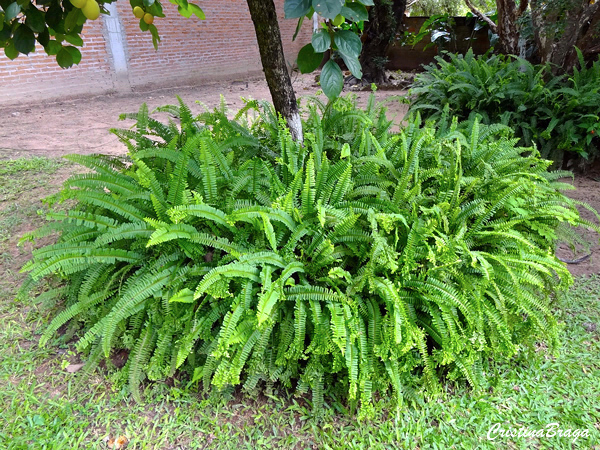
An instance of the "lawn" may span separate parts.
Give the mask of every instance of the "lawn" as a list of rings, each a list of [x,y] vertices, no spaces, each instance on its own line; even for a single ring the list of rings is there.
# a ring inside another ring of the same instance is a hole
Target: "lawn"
[[[413,400],[397,406],[382,398],[376,403],[375,419],[360,420],[340,402],[328,396],[324,415],[318,419],[313,416],[310,400],[272,386],[253,395],[234,391],[227,397],[213,398],[177,379],[146,385],[145,404],[136,404],[131,400],[114,367],[103,367],[91,374],[74,370],[81,361],[73,349],[73,343],[58,338],[44,348],[38,347],[38,340],[52,313],[34,298],[19,303],[13,299],[22,277],[17,271],[30,255],[30,245],[16,247],[19,237],[40,225],[42,220],[35,212],[43,207],[40,198],[57,191],[57,187],[73,170],[69,164],[57,159],[39,158],[6,160],[0,163],[0,395],[4,406],[0,412],[0,449],[119,448],[111,440],[124,435],[130,449],[247,448],[406,448],[410,449],[538,448],[545,449],[600,448],[600,278],[596,276],[578,277],[570,292],[555,302],[556,315],[561,325],[562,348],[558,356],[549,355],[542,345],[532,352],[523,352],[509,364],[495,364],[487,368],[489,385],[475,393],[463,383],[447,383],[440,398],[424,399],[417,393]],[[535,437],[506,437],[497,428],[526,431]],[[558,424],[554,437],[550,425]],[[562,433],[570,431],[571,436],[558,436]]]

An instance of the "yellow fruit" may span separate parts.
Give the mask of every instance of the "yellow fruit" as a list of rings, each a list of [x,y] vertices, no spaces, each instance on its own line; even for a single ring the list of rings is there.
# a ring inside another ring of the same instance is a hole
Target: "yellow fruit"
[[[148,13],[146,13],[143,17],[144,22],[147,24],[152,24],[154,20],[154,16],[152,14]]]
[[[71,4],[77,8],[83,8],[87,2],[87,0],[70,0]]]
[[[133,13],[135,17],[139,19],[143,18],[145,13],[143,9],[141,7],[137,6],[133,8]]]
[[[98,18],[100,14],[100,11],[98,3],[94,0],[87,0],[87,1],[83,8],[82,7],[82,11],[84,15],[87,19],[94,20]]]
[[[343,23],[345,22],[345,17],[339,14],[333,19],[332,24],[335,26],[339,26]]]

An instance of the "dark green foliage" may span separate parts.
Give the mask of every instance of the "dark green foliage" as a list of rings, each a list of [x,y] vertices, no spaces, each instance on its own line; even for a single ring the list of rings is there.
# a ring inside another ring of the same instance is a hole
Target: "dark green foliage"
[[[537,66],[519,58],[500,55],[476,57],[470,52],[465,56],[446,53],[446,58],[436,57],[438,63],[425,66],[425,72],[416,77],[411,93],[415,98],[411,108],[412,113],[418,111],[426,118],[438,118],[447,105],[451,114],[463,120],[478,114],[483,124],[502,123],[511,127],[520,139],[520,145],[531,146],[535,144],[543,157],[554,160],[557,164],[561,162],[565,151],[586,159],[598,157],[600,142],[597,136],[600,131],[598,108],[600,104],[600,61],[596,61],[590,68],[586,68],[580,52],[581,70],[575,69],[572,76],[553,76],[549,65]]]
[[[559,193],[554,182],[561,175],[546,172],[549,163],[533,152],[525,158],[506,126],[442,121],[438,128],[422,126],[417,116],[400,135],[391,135],[385,115],[370,102],[365,113],[349,98],[325,106],[315,99],[309,104],[304,146],[293,141],[269,104],[250,102],[233,122],[220,110],[194,117],[184,104],[160,108],[179,118],[180,127],[151,119],[144,105],[136,116],[137,128],[116,132],[129,147],[127,162],[101,156],[70,156],[93,171],[67,180],[60,198],[77,200],[77,206],[65,212],[50,211],[47,218],[57,221],[29,236],[36,237],[59,230],[58,242],[35,251],[23,293],[34,282],[54,273],[66,283],[61,310],[41,339],[44,345],[64,322],[79,321],[84,330],[77,346],[97,359],[123,347],[132,351],[124,369],[135,397],[140,398],[139,382],[170,377],[178,370],[186,370],[192,380],[220,389],[239,384],[250,390],[262,381],[281,383],[303,393],[311,389],[316,410],[322,405],[324,391],[339,390],[345,398],[370,406],[373,393],[391,389],[398,398],[421,387],[434,394],[440,377],[465,378],[476,387],[483,381],[482,367],[489,358],[505,359],[517,354],[529,337],[539,337],[555,348],[558,328],[548,306],[552,294],[572,283],[566,267],[554,257],[555,230],[560,223],[583,224],[572,202]]]

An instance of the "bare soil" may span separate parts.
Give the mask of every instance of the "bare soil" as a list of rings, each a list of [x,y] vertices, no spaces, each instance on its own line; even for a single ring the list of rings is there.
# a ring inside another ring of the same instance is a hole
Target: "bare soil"
[[[21,104],[0,107],[0,120],[3,126],[0,130],[0,160],[35,156],[58,157],[72,153],[100,153],[118,155],[126,153],[126,149],[109,130],[113,128],[128,127],[131,123],[118,121],[119,114],[137,111],[142,103],[147,103],[150,111],[159,106],[176,103],[176,95],[180,96],[191,108],[194,113],[203,112],[203,106],[195,102],[200,100],[210,109],[219,106],[222,94],[230,111],[236,111],[244,105],[243,98],[249,99],[270,100],[270,94],[264,79],[253,78],[234,81],[211,82],[202,85],[178,88],[167,88],[124,95],[106,95],[90,98],[30,104]],[[600,274],[600,245],[595,232],[582,231],[584,237],[590,244],[590,251],[578,247],[577,254],[573,254],[567,245],[560,245],[557,254],[565,259],[576,259],[590,252],[592,256],[583,263],[568,265],[573,275]],[[600,166],[596,165],[585,174],[577,174],[573,183],[578,189],[567,193],[573,198],[585,202],[600,211]],[[293,84],[299,97],[314,95],[319,88],[313,75],[299,75],[293,74]],[[392,101],[387,104],[389,117],[399,124],[408,109],[406,104]],[[381,101],[393,96],[404,95],[407,91],[386,89],[375,92],[377,100]],[[355,91],[360,103],[364,104],[371,92]],[[594,214],[582,208],[582,214],[588,220],[599,223]],[[22,248],[19,252],[11,252],[14,259],[21,260],[25,256]],[[57,183],[68,175],[69,169],[64,169],[57,177]],[[24,233],[28,225],[22,224]]]
[[[213,82],[189,87],[160,89],[123,95],[109,94],[90,98],[30,104],[21,104],[0,107],[0,120],[3,125],[0,131],[0,159],[36,156],[57,157],[72,153],[99,153],[119,155],[127,150],[109,130],[113,128],[129,127],[131,123],[118,121],[119,114],[136,112],[142,103],[146,103],[150,111],[159,106],[176,103],[177,94],[196,113],[204,112],[203,107],[197,101],[204,103],[210,109],[217,107],[224,96],[228,109],[235,112],[244,105],[243,99],[271,100],[266,81],[254,78],[234,81]],[[298,97],[313,95],[319,90],[314,74],[301,75],[294,73],[291,78]],[[398,116],[398,122],[406,113],[408,105],[390,101],[388,105],[388,117]],[[407,93],[400,90],[382,90],[375,93],[378,100]],[[355,91],[360,103],[365,102],[371,92]]]
[[[578,264],[572,264],[568,265],[570,271],[574,276],[596,274],[600,274],[600,246],[599,237],[597,233],[591,230],[578,229],[577,231],[589,244],[590,248],[588,249],[581,246],[577,246],[575,255],[571,250],[568,245],[564,244],[560,245],[557,250],[557,255],[565,259],[574,260],[587,255],[591,254],[590,258]],[[565,192],[569,197],[588,204],[597,211],[600,211],[600,164],[597,164],[584,174],[576,174],[574,180],[567,180],[576,187],[576,190]],[[598,219],[595,214],[583,207],[578,207],[582,218],[598,225]]]

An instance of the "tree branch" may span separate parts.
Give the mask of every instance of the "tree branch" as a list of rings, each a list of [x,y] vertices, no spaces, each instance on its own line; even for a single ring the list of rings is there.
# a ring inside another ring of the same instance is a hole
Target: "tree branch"
[[[600,45],[598,46],[586,49],[584,53],[585,54],[587,54],[592,55],[596,53],[600,53]]]
[[[591,20],[599,11],[600,13],[600,2],[596,2],[593,4],[589,4],[589,8],[586,13],[585,16],[586,16],[586,20]]]
[[[474,6],[470,0],[465,0],[465,2],[473,14],[481,20],[485,21],[490,27],[493,33],[497,33],[497,25],[488,17],[480,11]]]
[[[519,17],[527,10],[529,2],[529,0],[521,0],[519,7]]]

